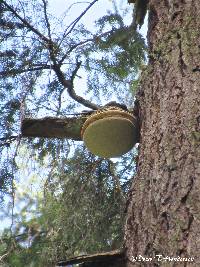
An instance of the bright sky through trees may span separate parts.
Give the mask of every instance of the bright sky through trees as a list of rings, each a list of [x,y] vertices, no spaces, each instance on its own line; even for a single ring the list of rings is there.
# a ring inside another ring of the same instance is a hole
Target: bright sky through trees
[[[51,0],[49,2],[49,10],[52,15],[59,18],[63,18],[63,22],[67,22],[65,23],[68,24],[75,20],[85,9],[88,5],[89,1],[77,1],[71,0],[66,2],[65,0],[59,0],[55,1]],[[113,9],[113,0],[98,0],[95,4],[82,18],[80,22],[84,24],[91,32],[94,32],[95,25],[95,21],[100,17],[104,16],[108,11]],[[86,82],[87,76],[83,71],[79,71],[81,72],[81,79],[76,79],[74,83],[77,91],[80,95],[84,96],[84,92],[87,86]],[[133,5],[129,4],[130,12],[125,16],[124,21],[128,25],[132,22],[132,11]],[[127,3],[123,0],[116,0],[117,8],[122,9],[127,8]],[[143,36],[146,37],[147,31],[147,16],[145,21],[140,31]],[[115,98],[111,100],[116,100]]]
[[[49,13],[53,15],[56,18],[63,18],[63,22],[68,24],[78,17],[85,9],[88,5],[89,1],[76,1],[70,0],[72,1],[59,0],[53,1],[55,0],[49,0]],[[106,14],[107,11],[113,8],[113,4],[112,1],[103,0],[99,0],[83,17],[81,21],[89,30],[93,31],[95,24],[95,20],[102,16]],[[78,94],[82,95],[86,88],[86,76],[84,72],[80,73],[81,79],[75,79],[75,87],[77,88]],[[23,187],[23,182],[26,187],[29,180],[26,174],[22,175],[24,182],[21,178],[17,186],[18,188],[19,186]],[[5,219],[0,222],[0,229],[2,229],[6,226],[7,227],[10,223],[10,219]],[[127,16],[125,21],[129,24],[132,20],[131,13]],[[146,28],[147,21],[142,28],[141,31],[145,37],[147,26]],[[124,1],[118,0],[118,7],[124,7]],[[55,26],[58,31],[62,31],[59,24]],[[34,188],[33,185],[30,186]],[[37,188],[37,186],[34,187]],[[131,10],[131,5],[130,8]]]
[[[90,2],[86,1],[77,1],[71,0],[66,2],[65,0],[57,0],[59,1],[49,0],[49,10],[52,15],[59,18],[63,18],[63,24],[65,21],[66,25],[67,25],[76,19],[87,7]],[[83,23],[86,27],[86,28],[92,32],[95,32],[95,21],[99,18],[105,15],[109,10],[113,10],[113,0],[99,0],[89,9],[85,15],[81,18],[80,23]],[[76,90],[78,94],[84,97],[84,93],[87,87],[87,75],[84,70],[79,70],[80,79],[76,78],[74,82]],[[122,9],[127,8],[127,4],[122,0],[116,0],[117,7]],[[126,16],[124,21],[129,25],[132,20],[132,12],[128,12],[130,13]],[[104,104],[108,100],[103,100],[104,96],[102,94],[101,99]],[[117,100],[115,95],[112,100]],[[89,93],[87,97],[90,97]],[[131,5],[130,8],[131,10]]]
[[[30,20],[31,25],[43,33],[43,40],[48,36],[54,43],[51,49],[48,41],[41,41],[31,28],[21,34],[14,35],[4,45],[18,50],[19,57],[10,59],[10,61],[2,60],[6,67],[5,75],[9,74],[8,69],[12,72],[16,79],[19,77],[21,83],[13,83],[13,92],[22,90],[24,98],[17,116],[11,118],[14,125],[17,124],[12,133],[10,125],[7,132],[16,135],[20,134],[20,123],[26,119],[43,118],[44,120],[48,117],[62,118],[70,115],[76,117],[76,113],[82,112],[85,108],[96,109],[113,100],[132,108],[138,79],[138,72],[145,63],[146,57],[146,48],[143,37],[137,33],[131,33],[132,21],[132,6],[120,0],[116,2],[101,0],[91,2],[85,1],[49,1],[49,5],[46,10],[45,0],[23,3],[25,12],[19,9],[21,16]],[[68,255],[73,255],[79,251],[93,252],[120,246],[122,240],[123,210],[130,179],[135,171],[135,163],[136,149],[126,155],[115,160],[111,159],[96,158],[86,149],[82,143],[58,139],[39,138],[26,139],[22,129],[22,139],[19,147],[14,141],[9,147],[14,156],[9,156],[16,167],[7,175],[13,185],[7,192],[12,196],[9,200],[6,196],[0,229],[4,230],[2,236],[7,234],[15,239],[20,237],[17,243],[22,250],[20,254],[10,254],[7,260],[15,259],[21,260],[21,256],[26,258],[26,247],[30,248],[35,237],[29,230],[37,226],[40,236],[47,245],[44,249],[42,256],[51,253],[51,260],[56,260],[57,254],[57,243],[64,244],[69,248]],[[73,97],[59,78],[64,77],[73,84],[75,93],[81,98]],[[30,71],[30,66],[37,66],[41,63],[44,70],[39,74],[35,72],[35,68]],[[13,108],[12,94],[8,102],[5,117],[5,126],[8,120],[6,116],[8,107]],[[60,72],[57,74],[57,62],[51,58],[52,52],[58,59]],[[37,256],[38,242],[31,249],[33,255]],[[6,92],[8,87],[3,84],[1,90]],[[52,250],[49,250],[49,238],[51,239]],[[5,19],[10,20],[10,15],[6,12]],[[19,71],[13,71],[13,63]],[[73,230],[71,228],[71,221],[75,222]],[[15,80],[8,76],[7,82]],[[2,127],[2,137],[6,130]],[[20,17],[16,17],[17,24]],[[85,237],[80,239],[83,233]]]

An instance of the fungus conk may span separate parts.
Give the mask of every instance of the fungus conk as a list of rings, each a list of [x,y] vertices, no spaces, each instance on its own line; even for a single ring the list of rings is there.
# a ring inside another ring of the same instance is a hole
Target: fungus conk
[[[137,128],[136,118],[131,113],[126,111],[121,108],[115,107],[108,107],[97,111],[87,118],[82,128],[81,133],[82,138],[86,146],[93,154],[106,158],[118,157],[126,153],[134,146],[136,142]]]

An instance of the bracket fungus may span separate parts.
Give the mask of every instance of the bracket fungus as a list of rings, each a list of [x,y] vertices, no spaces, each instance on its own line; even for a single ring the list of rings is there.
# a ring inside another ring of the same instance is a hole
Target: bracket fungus
[[[134,146],[137,141],[137,134],[138,130],[136,117],[132,113],[125,111],[121,108],[115,107],[109,107],[98,110],[94,113],[88,117],[83,126],[81,130],[81,136],[87,148],[94,154],[105,158],[118,157],[128,152]]]

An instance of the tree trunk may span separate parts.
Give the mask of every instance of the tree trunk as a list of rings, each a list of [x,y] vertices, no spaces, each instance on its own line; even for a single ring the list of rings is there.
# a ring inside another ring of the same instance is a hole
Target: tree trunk
[[[137,97],[140,107],[141,138],[137,174],[134,178],[127,209],[127,219],[125,229],[125,245],[127,250],[128,266],[192,266],[200,266],[200,131],[200,4],[199,0],[149,0],[149,24],[148,39],[150,51],[149,65],[143,74],[141,85]],[[164,259],[164,257],[174,257],[175,259]]]

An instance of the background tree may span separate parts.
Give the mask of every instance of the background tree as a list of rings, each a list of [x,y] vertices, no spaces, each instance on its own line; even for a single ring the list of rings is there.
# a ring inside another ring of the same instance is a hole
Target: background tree
[[[1,196],[5,198],[4,209],[5,215],[12,217],[11,227],[2,233],[1,261],[11,266],[18,266],[29,265],[34,266],[55,265],[55,262],[64,257],[85,253],[114,249],[122,245],[122,227],[124,219],[123,211],[127,192],[130,184],[129,178],[135,170],[133,152],[124,156],[121,160],[115,163],[111,160],[106,160],[93,156],[84,148],[66,140],[58,139],[21,139],[20,132],[20,123],[24,118],[31,117],[55,116],[59,119],[69,114],[80,113],[80,105],[86,106],[88,112],[95,110],[113,97],[117,100],[129,105],[133,104],[133,92],[137,83],[136,75],[140,67],[145,61],[145,46],[144,41],[140,34],[135,31],[132,24],[128,25],[124,23],[123,17],[127,11],[119,10],[114,4],[114,11],[110,12],[96,22],[96,30],[94,34],[79,22],[97,1],[91,2],[76,19],[71,22],[53,17],[49,12],[47,1],[1,1],[1,52],[0,56],[1,64],[1,123],[0,127],[1,139]],[[21,177],[28,177],[33,174],[35,179],[19,198],[16,190],[23,181]],[[40,182],[45,176],[44,191],[40,189],[37,197],[33,198],[32,185],[35,181]],[[82,81],[81,76],[88,76],[87,87],[76,80]],[[85,92],[77,90],[77,86],[83,86]],[[6,207],[7,196],[13,197]],[[70,6],[65,14],[66,17],[71,9]],[[89,95],[91,99],[82,96]],[[40,197],[43,192],[44,198]]]
[[[140,107],[141,137],[139,154],[138,169],[130,192],[126,225],[126,243],[128,262],[128,266],[144,266],[141,262],[133,262],[133,257],[139,255],[150,257],[160,254],[166,256],[187,258],[194,257],[195,267],[200,263],[199,252],[199,194],[200,186],[199,182],[200,170],[199,136],[200,132],[200,74],[199,70],[200,50],[199,44],[200,38],[199,28],[200,22],[198,18],[200,14],[199,1],[161,1],[149,0],[149,23],[148,30],[149,64],[142,77],[137,97]],[[145,266],[190,266],[191,263],[184,262],[156,261],[149,263]]]

